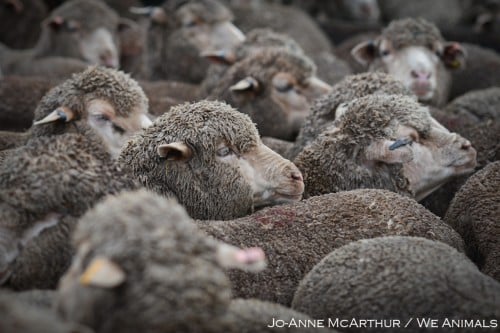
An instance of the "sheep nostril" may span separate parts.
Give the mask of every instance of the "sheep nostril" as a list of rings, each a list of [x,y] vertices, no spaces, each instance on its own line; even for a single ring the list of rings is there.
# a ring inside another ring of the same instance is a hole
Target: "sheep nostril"
[[[297,172],[292,172],[290,176],[293,180],[299,181],[303,181],[303,178],[301,173],[296,171]]]
[[[467,149],[471,148],[471,144],[470,141],[466,140],[463,143],[462,141],[461,148],[461,149],[465,150],[469,150]]]
[[[413,70],[411,72],[411,76],[414,78],[418,78],[419,76],[417,72]]]

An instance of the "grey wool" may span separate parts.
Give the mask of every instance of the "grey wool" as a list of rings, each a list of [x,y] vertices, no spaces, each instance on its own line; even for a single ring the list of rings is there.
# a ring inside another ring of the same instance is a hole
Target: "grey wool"
[[[57,311],[66,319],[84,324],[101,333],[110,332],[210,332],[224,331],[218,318],[224,315],[229,304],[231,296],[228,279],[216,259],[216,249],[219,242],[207,237],[198,230],[185,211],[175,200],[165,198],[144,190],[124,193],[116,197],[109,197],[80,219],[73,240],[78,250],[72,266],[60,282],[56,304]],[[121,271],[122,279],[110,285],[101,285],[93,281],[93,262],[97,259],[111,261],[115,267]]]
[[[70,237],[76,223],[76,219],[105,195],[136,187],[111,160],[100,139],[89,133],[66,134],[55,137],[44,137],[32,139],[23,147],[9,151],[1,165],[0,172],[0,235],[0,279],[2,284],[15,290],[55,288],[60,277],[68,267],[74,251],[70,244]]]
[[[359,188],[380,188],[392,190],[401,194],[412,195],[408,181],[403,172],[401,163],[380,165],[374,171],[364,166],[365,151],[372,142],[388,137],[395,139],[397,122],[414,128],[424,136],[431,130],[431,119],[427,108],[421,105],[412,97],[400,95],[369,95],[352,101],[347,104],[345,113],[320,135],[295,158],[294,162],[304,175],[305,191],[305,197],[310,196]]]
[[[435,25],[424,19],[420,18],[415,19],[411,18],[395,20],[382,30],[382,35],[390,41],[395,49],[401,49],[408,46],[422,46],[427,47],[437,41],[443,42],[444,40],[439,30]]]
[[[293,78],[300,84],[306,84],[306,80],[316,74],[316,68],[313,62],[307,57],[282,49],[265,49],[260,52],[249,56],[231,66],[213,89],[209,99],[223,100],[230,104],[241,112],[249,115],[256,124],[260,134],[264,136],[270,136],[291,141],[296,136],[301,124],[290,124],[287,113],[272,97],[272,80],[275,75],[280,72],[290,73]],[[247,77],[251,77],[259,83],[255,90],[245,91],[232,91],[231,87]]]
[[[251,275],[234,271],[229,272],[235,297],[254,298],[280,303],[287,306],[291,304],[293,294],[302,278],[326,255],[337,248],[357,240],[392,235],[419,236],[446,243],[463,252],[463,241],[454,230],[413,200],[388,191],[366,189],[342,192],[313,197],[293,204],[266,208],[249,216],[229,221],[196,221],[198,226],[209,235],[227,243],[240,246],[260,246],[264,251],[268,259],[268,268],[260,273]]]
[[[292,307],[317,319],[338,318],[384,318],[401,320],[401,328],[409,322],[403,331],[414,332],[425,332],[430,328],[419,327],[416,318],[428,317],[437,319],[444,332],[454,319],[480,319],[489,324],[499,316],[500,308],[500,283],[481,273],[465,255],[445,244],[418,237],[383,237],[354,242],[333,251],[312,269],[300,284],[294,297]],[[477,332],[478,327],[463,326],[450,331],[463,332]],[[367,329],[351,327],[348,332],[363,332]],[[371,330],[380,331],[379,327]]]
[[[455,195],[445,216],[444,221],[453,227],[463,238],[465,242],[467,255],[473,260],[482,272],[500,281],[500,243],[498,237],[500,230],[500,195],[499,191],[500,185],[500,161],[489,164],[469,178]]]
[[[217,162],[215,154],[219,144],[225,142],[241,153],[245,153],[256,146],[260,140],[258,132],[249,117],[237,111],[229,105],[222,102],[204,100],[191,104],[187,103],[173,107],[169,112],[156,119],[152,125],[131,139],[122,150],[119,161],[124,168],[145,187],[166,196],[175,195],[192,217],[206,219],[228,219],[246,215],[253,210],[253,196],[251,187],[243,178],[235,167]],[[184,141],[194,152],[193,157],[185,163],[170,161],[160,157],[157,152],[158,145]]]
[[[379,72],[367,72],[348,76],[332,87],[332,92],[317,99],[312,106],[310,115],[306,119],[299,132],[294,145],[289,154],[292,158],[298,155],[302,149],[316,139],[316,137],[335,121],[337,108],[343,103],[349,102],[354,99],[374,94],[395,94],[400,95],[413,96],[412,92],[407,88],[400,81],[385,73]]]
[[[464,121],[471,123],[476,123],[491,120],[499,122],[500,118],[500,87],[492,87],[485,89],[475,90],[464,94],[450,102],[444,109],[444,112],[452,116],[460,118]]]

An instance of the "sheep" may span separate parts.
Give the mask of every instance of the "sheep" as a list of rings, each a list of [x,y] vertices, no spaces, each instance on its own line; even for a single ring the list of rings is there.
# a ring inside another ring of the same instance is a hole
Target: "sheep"
[[[223,100],[234,106],[240,111],[249,115],[256,124],[261,135],[287,140],[293,140],[309,111],[310,103],[316,98],[330,91],[332,87],[317,78],[315,66],[308,57],[299,55],[283,49],[264,49],[260,52],[249,56],[231,66],[226,72],[208,98]]]
[[[201,87],[198,85],[192,84],[185,82],[160,80],[162,81],[138,81],[149,100],[149,114],[156,117],[161,115],[170,110],[170,107],[187,102],[193,102],[201,99]]]
[[[348,76],[331,88],[332,92],[317,99],[311,107],[311,111],[302,125],[293,147],[288,154],[292,159],[298,155],[302,149],[313,141],[322,132],[335,121],[338,109],[340,117],[341,110],[340,105],[357,98],[377,93],[396,94],[411,96],[414,95],[400,81],[387,74],[379,72],[370,72]]]
[[[469,173],[476,167],[476,151],[467,140],[455,133],[451,133],[431,117],[426,107],[419,104],[413,97],[401,95],[385,95],[370,95],[356,99],[346,104],[342,109],[343,114],[296,157],[294,162],[304,175],[305,190],[304,197],[359,188],[382,188],[410,196],[420,201],[444,183],[455,177]]]
[[[231,23],[232,13],[224,6],[216,0],[175,0],[166,2],[160,7],[152,7],[144,9],[136,8],[133,12],[145,14],[149,16],[147,27],[147,50],[144,58],[147,79],[152,80],[166,79],[191,83],[200,83],[205,76],[208,66],[208,62],[199,56],[204,52],[230,48],[242,42],[245,38],[242,32]]]
[[[299,282],[311,268],[332,250],[355,240],[390,235],[404,235],[424,237],[444,242],[463,252],[463,241],[454,230],[412,199],[384,190],[364,189],[317,196],[289,205],[266,208],[249,216],[229,221],[196,221],[198,227],[210,235],[227,243],[240,246],[260,246],[268,257],[268,268],[261,273],[252,276],[229,271],[235,297],[253,297],[286,305],[290,305],[295,290]]]
[[[300,200],[303,190],[302,176],[295,165],[263,145],[255,126],[247,115],[242,114],[225,103],[205,100],[191,104],[187,103],[174,107],[167,113],[156,119],[153,125],[133,137],[124,147],[119,158],[120,164],[145,187],[166,196],[175,195],[179,202],[185,206],[191,217],[203,219],[229,219],[246,215],[257,207]]]
[[[60,317],[48,309],[33,305],[27,304],[16,294],[2,291],[0,294],[0,331],[3,333],[37,333],[41,332],[62,333],[93,333],[92,329],[73,323],[63,321]]]
[[[464,238],[468,255],[479,267],[482,272],[500,281],[500,249],[498,239],[499,230],[500,202],[500,195],[498,190],[500,187],[500,161],[489,164],[480,171],[471,176],[455,195],[445,216],[444,221],[453,227]]]
[[[82,63],[97,64],[115,68],[119,68],[119,54],[117,46],[117,31],[119,27],[119,18],[116,13],[99,0],[71,0],[52,11],[48,18],[43,23],[41,36],[33,49],[19,51],[3,49],[0,65],[5,75],[11,74],[36,75],[43,71],[50,76],[50,69],[57,69],[57,65],[50,68],[42,68],[49,65],[38,62],[45,58],[62,57],[71,59],[59,59],[58,61],[72,68],[77,67]]]
[[[0,42],[11,48],[20,49],[24,49],[33,47],[39,38],[41,31],[40,26],[43,20],[48,14],[48,9],[42,0],[3,0],[0,9]]]
[[[289,153],[293,147],[294,143],[292,142],[287,141],[278,139],[271,137],[262,137],[262,142],[268,147],[279,154],[283,157],[290,160],[293,159]],[[0,133],[0,141],[1,139],[1,131]]]
[[[466,67],[452,73],[452,83],[450,95],[451,98],[455,98],[464,94],[472,90],[484,89],[497,86],[496,87],[500,86],[500,55],[493,50],[475,45],[473,44],[463,43],[463,47],[467,55]],[[498,39],[496,43],[498,46]]]
[[[452,320],[462,320],[485,323],[489,328],[500,314],[500,284],[496,281],[478,271],[472,262],[463,254],[445,244],[418,237],[381,237],[351,243],[333,251],[314,267],[301,282],[294,296],[291,308],[305,313],[317,319],[340,318],[373,319],[399,322],[398,331],[419,332],[425,331],[415,318],[436,318],[436,324],[444,330],[451,327]],[[477,332],[479,326],[464,326],[451,331],[470,332]],[[367,329],[360,326],[342,326],[349,331],[363,332]],[[371,328],[378,327],[377,331],[384,331],[374,324]]]
[[[292,0],[292,3],[307,11],[311,15],[322,23],[327,22],[332,20],[353,21],[357,23],[375,23],[379,21],[380,17],[380,9],[376,0],[351,0],[329,1]]]
[[[451,77],[450,70],[463,67],[465,62],[465,51],[459,43],[453,42],[445,42],[440,32],[436,26],[423,19],[415,19],[410,18],[393,21],[389,24],[376,39],[363,42],[353,48],[352,54],[357,61],[365,65],[369,65],[369,71],[384,71],[404,82],[405,86],[413,91],[418,97],[421,102],[439,107],[444,105],[448,99],[451,83]]]
[[[236,268],[253,271],[258,271],[265,267],[265,254],[258,248],[242,249],[211,239],[198,230],[183,208],[174,200],[143,190],[123,193],[116,197],[110,196],[80,219],[72,241],[78,250],[71,267],[62,279],[58,287],[55,305],[58,313],[65,319],[86,325],[101,333],[110,332],[228,332],[224,328],[224,317],[231,298],[230,285],[223,268]]]
[[[147,117],[148,101],[143,91],[135,80],[123,72],[108,68],[100,67],[91,67],[85,71],[77,74],[52,89],[42,98],[35,111],[34,122],[30,132],[31,137],[49,136],[58,135],[62,133],[73,132],[89,127],[102,138],[107,149],[113,157],[117,157],[121,148],[132,134],[151,124],[151,120]]]
[[[1,163],[0,172],[0,284],[15,290],[38,288],[46,289],[55,288],[58,280],[69,265],[73,251],[68,240],[78,218],[96,202],[107,194],[135,188],[136,184],[128,179],[120,168],[113,164],[100,138],[88,130],[83,130],[81,134],[65,134],[54,137],[43,137],[31,139],[26,145],[10,152]]]
[[[315,322],[313,319],[303,314],[278,304],[263,301],[255,299],[233,299],[230,304],[227,315],[231,323],[233,323],[239,333],[294,332],[337,332],[332,330],[327,329],[327,323],[320,324]]]

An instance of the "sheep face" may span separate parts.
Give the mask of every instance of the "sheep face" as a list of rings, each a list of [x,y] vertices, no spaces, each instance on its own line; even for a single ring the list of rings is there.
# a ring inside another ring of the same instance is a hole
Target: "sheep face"
[[[360,43],[351,51],[357,61],[368,66],[371,71],[383,71],[390,74],[399,80],[418,97],[419,101],[433,105],[442,105],[447,101],[451,80],[449,70],[462,67],[465,61],[465,53],[460,44],[444,42],[438,31],[432,31],[426,40],[415,39],[402,42],[404,35],[409,33],[424,34],[423,30],[416,33],[409,29],[402,28],[394,32],[388,31],[393,34],[386,37],[383,33],[377,40]]]
[[[228,219],[245,215],[251,212],[253,207],[299,200],[303,191],[303,181],[300,173],[294,165],[269,149],[261,141],[255,126],[247,116],[220,102],[203,101],[173,108],[166,114],[156,120],[152,126],[129,142],[122,152],[120,159],[144,185],[164,194],[173,193],[187,209],[191,216],[202,219]]]
[[[378,5],[376,0],[344,0],[334,2],[341,8],[336,8],[336,12],[331,13],[333,17],[338,16],[338,11],[342,13],[344,17],[350,20],[376,22],[380,19],[380,9]],[[327,6],[329,10],[331,6]]]
[[[43,30],[41,39],[44,50],[40,51],[46,55],[54,55],[81,59],[89,63],[114,68],[119,68],[119,45],[117,32],[120,24],[118,16],[109,8],[105,5],[94,1],[83,1],[78,0],[68,2],[54,10],[50,17],[44,23]]]

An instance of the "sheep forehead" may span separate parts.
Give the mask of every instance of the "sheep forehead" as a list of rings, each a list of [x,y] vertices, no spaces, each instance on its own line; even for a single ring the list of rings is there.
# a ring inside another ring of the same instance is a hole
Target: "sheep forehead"
[[[444,40],[438,28],[433,24],[421,18],[417,19],[408,18],[406,19],[396,20],[391,22],[382,32],[382,37],[391,41],[393,47],[397,49],[401,49],[408,46],[423,46],[428,47],[433,45],[436,41],[443,42]]]
[[[77,20],[85,30],[92,30],[98,27],[103,27],[110,28],[112,32],[117,25],[119,19],[116,13],[102,2],[93,0],[75,0],[64,3],[51,13],[50,17],[62,16],[63,18]]]

